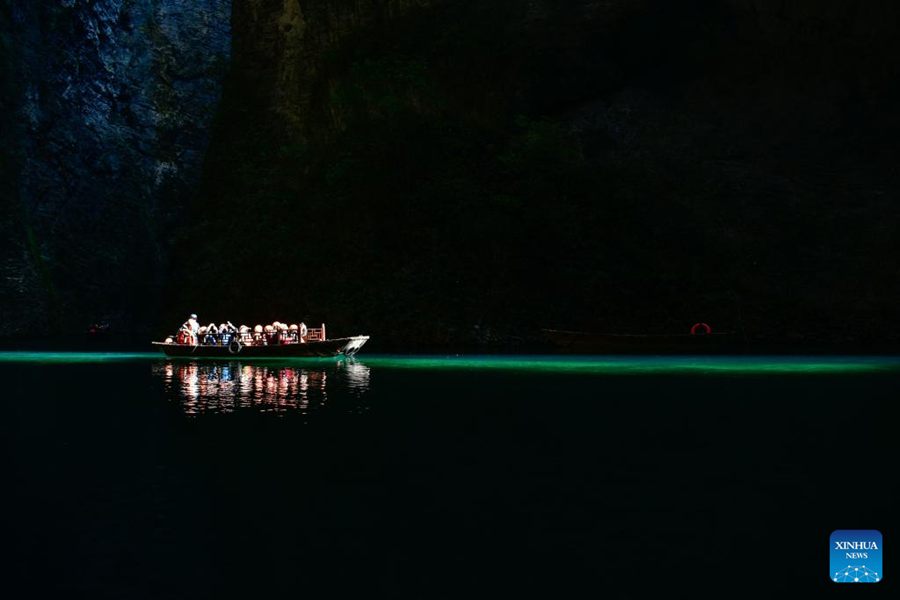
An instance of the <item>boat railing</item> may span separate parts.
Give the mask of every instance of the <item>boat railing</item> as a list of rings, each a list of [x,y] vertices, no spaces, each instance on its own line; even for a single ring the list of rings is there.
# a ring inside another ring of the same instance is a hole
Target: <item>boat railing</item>
[[[305,337],[305,341],[323,341],[326,339],[325,334],[325,326],[323,323],[321,328],[308,328],[307,333]]]

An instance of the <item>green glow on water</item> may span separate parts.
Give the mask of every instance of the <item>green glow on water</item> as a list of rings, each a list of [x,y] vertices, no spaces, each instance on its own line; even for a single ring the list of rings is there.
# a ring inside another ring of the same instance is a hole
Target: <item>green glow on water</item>
[[[669,357],[602,356],[578,357],[518,356],[395,357],[373,356],[360,360],[368,366],[399,369],[460,370],[497,370],[531,372],[618,374],[674,374],[683,373],[716,374],[770,374],[793,373],[801,374],[900,371],[900,358],[868,357],[735,357],[709,356]]]
[[[374,356],[362,358],[361,362],[371,367],[422,369],[502,370],[614,374],[685,373],[742,373],[751,374],[780,373],[826,373],[892,371],[900,371],[900,357],[792,357],[756,356],[752,357],[716,356],[652,356],[646,357],[624,356],[594,356],[576,357],[536,356],[465,356],[443,357],[390,357]]]
[[[870,356],[615,356],[479,356],[471,355],[437,356],[364,355],[354,360],[369,367],[386,369],[483,371],[488,370],[522,372],[621,374],[806,374],[900,372],[900,357]],[[77,364],[163,361],[183,362],[197,359],[168,359],[157,353],[21,352],[0,352],[0,363]],[[244,364],[260,363],[270,365],[321,366],[347,359],[335,358],[253,359],[237,360]],[[198,359],[202,361],[215,361],[220,359]]]
[[[107,353],[87,352],[44,352],[22,351],[5,351],[0,353],[0,363],[43,363],[47,364],[68,363],[109,363],[148,360],[160,358],[160,353],[127,353],[111,352]]]

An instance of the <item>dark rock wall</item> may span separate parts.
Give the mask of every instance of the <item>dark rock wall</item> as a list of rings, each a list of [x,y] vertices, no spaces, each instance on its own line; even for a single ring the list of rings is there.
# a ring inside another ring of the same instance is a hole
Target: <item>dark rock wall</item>
[[[2,17],[4,76],[3,130],[5,143],[3,205],[9,220],[4,224],[3,305],[0,333],[19,331],[79,330],[92,321],[106,319],[123,328],[140,327],[154,310],[166,269],[169,240],[182,208],[196,187],[230,54],[230,0],[59,0],[4,3]]]
[[[760,337],[850,340],[900,336],[894,299],[899,291],[897,178],[893,157],[900,151],[898,113],[898,4],[889,2],[734,0],[559,2],[507,0],[411,3],[244,0],[235,4],[235,67],[192,221],[182,261],[253,279],[250,289],[223,276],[195,284],[187,270],[173,279],[185,306],[263,320],[273,313],[326,318],[340,330],[364,329],[407,348],[410,341],[446,342],[487,340],[535,331],[542,326],[612,331],[684,331],[697,320]],[[226,243],[191,244],[208,229],[230,231]]]
[[[350,316],[351,307],[338,308],[330,295],[316,291],[299,297],[298,288],[312,288],[321,271],[335,272],[341,257],[329,254],[325,244],[317,252],[305,251],[322,234],[337,244],[344,235],[351,241],[353,214],[347,213],[349,230],[317,218],[313,195],[299,179],[311,168],[307,158],[322,164],[330,159],[327,151],[344,127],[331,99],[341,71],[334,63],[346,64],[345,51],[380,31],[388,44],[402,34],[395,24],[428,12],[429,0],[366,0],[347,2],[328,0],[237,0],[233,7],[233,58],[204,171],[204,182],[190,210],[189,226],[181,231],[175,253],[183,259],[173,265],[167,294],[173,300],[163,313],[167,324],[176,320],[186,310],[264,321],[277,312],[297,318],[326,319],[333,323]],[[200,284],[193,274],[197,264],[213,275]],[[288,281],[290,289],[280,286],[280,281]],[[330,256],[320,263],[321,253]]]
[[[0,60],[3,66],[0,125],[3,248],[2,332],[29,326],[70,328],[89,319],[112,318],[127,326],[175,322],[191,309],[212,317],[326,319],[341,331],[363,329],[405,348],[410,339],[438,344],[503,339],[544,326],[614,331],[679,331],[699,319],[757,336],[849,340],[900,336],[895,298],[900,294],[900,177],[893,163],[900,150],[900,4],[888,1],[800,0],[571,1],[328,0],[62,1],[0,4]]]
[[[342,43],[355,32],[385,26],[393,20],[433,3],[427,0],[238,0],[234,4],[234,66],[244,106],[261,106],[277,118],[281,128],[286,127],[294,131],[307,131],[317,125],[310,122],[310,108],[315,94],[322,85],[323,67],[329,56],[339,50]]]

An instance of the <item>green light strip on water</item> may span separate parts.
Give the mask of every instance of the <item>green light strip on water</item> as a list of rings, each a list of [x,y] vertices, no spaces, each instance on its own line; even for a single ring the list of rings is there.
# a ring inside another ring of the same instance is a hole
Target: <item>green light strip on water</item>
[[[847,373],[900,372],[900,357],[870,356],[678,356],[671,357],[653,356],[479,356],[469,355],[447,356],[412,356],[364,355],[353,360],[369,367],[387,369],[434,370],[537,372],[615,374],[812,374]],[[170,360],[174,362],[197,361],[184,358],[168,359],[157,353],[20,352],[19,352],[0,352],[0,363],[70,364],[110,363]],[[290,365],[329,365],[346,358],[235,359],[243,364]],[[198,359],[204,362],[215,362],[221,359]]]
[[[671,357],[596,356],[590,357],[496,356],[420,357],[388,357],[372,356],[359,361],[370,367],[443,370],[449,369],[468,370],[498,370],[577,373],[622,374],[707,373],[760,374],[796,373],[801,374],[900,371],[900,358],[872,357],[739,357],[705,356]]]
[[[45,363],[49,364],[62,363],[90,363],[123,362],[149,360],[161,357],[158,353],[121,353],[113,352],[107,353],[85,352],[50,352],[6,351],[0,353],[0,363]]]

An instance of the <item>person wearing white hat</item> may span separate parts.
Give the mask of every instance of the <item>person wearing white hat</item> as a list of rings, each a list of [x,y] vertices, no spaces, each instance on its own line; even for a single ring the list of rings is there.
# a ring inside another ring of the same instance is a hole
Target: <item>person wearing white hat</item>
[[[196,341],[199,330],[199,323],[197,319],[197,314],[192,313],[189,318],[180,328],[190,333]]]

